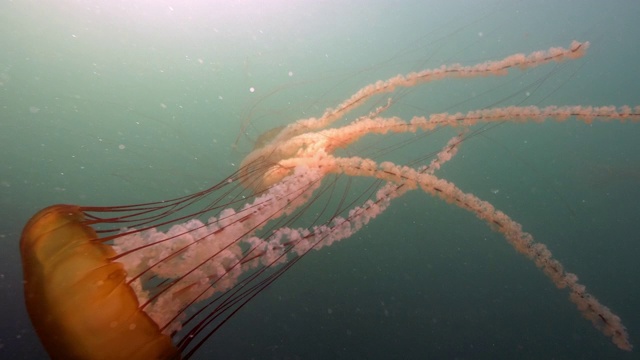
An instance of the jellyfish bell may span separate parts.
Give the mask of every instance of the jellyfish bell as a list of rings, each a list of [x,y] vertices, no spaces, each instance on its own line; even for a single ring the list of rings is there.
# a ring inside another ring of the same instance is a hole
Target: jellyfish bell
[[[52,358],[155,359],[176,359],[180,357],[169,336],[161,333],[157,325],[139,306],[138,298],[126,281],[127,273],[121,263],[109,260],[116,255],[112,247],[95,240],[99,238],[94,229],[84,223],[85,218],[82,208],[74,205],[56,205],[41,210],[25,225],[20,244],[23,268],[25,300],[31,321],[46,350]]]
[[[442,113],[405,119],[385,115],[389,105],[382,105],[343,125],[339,121],[373,97],[447,78],[470,78],[504,74],[515,69],[523,70],[548,63],[583,57],[589,43],[574,42],[567,47],[510,56],[503,59],[470,66],[453,65],[398,76],[363,87],[334,108],[327,109],[317,118],[301,119],[265,136],[261,145],[248,154],[238,170],[210,188],[175,199],[135,205],[104,207],[54,206],[39,212],[25,227],[21,243],[27,307],[36,330],[49,354],[56,358],[172,358],[192,356],[227,320],[312,250],[318,250],[353,236],[390,207],[392,201],[411,191],[421,191],[475,215],[503,237],[519,253],[532,260],[557,287],[566,289],[578,310],[621,349],[631,350],[626,331],[619,318],[599,301],[538,242],[515,221],[488,202],[435,175],[443,164],[454,159],[469,129],[477,124],[574,119],[588,123],[596,119],[638,121],[640,108],[620,107],[563,106],[536,107],[508,106],[452,114]],[[409,161],[402,164],[337,151],[372,135],[430,133],[446,126],[461,130],[421,167]],[[353,178],[370,180],[370,186],[354,192],[350,185]],[[346,179],[339,191],[337,178]]]

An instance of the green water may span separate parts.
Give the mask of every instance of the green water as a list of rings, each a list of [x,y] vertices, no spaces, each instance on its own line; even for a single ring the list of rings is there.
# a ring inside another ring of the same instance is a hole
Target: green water
[[[569,45],[572,40],[592,42],[585,59],[546,66],[506,77],[439,81],[393,95],[394,105],[386,115],[410,116],[510,105],[640,105],[640,67],[639,26],[640,4],[629,1],[348,1],[269,1],[262,5],[248,1],[61,1],[25,1],[0,2],[0,304],[4,312],[0,326],[0,358],[29,359],[46,356],[30,324],[23,303],[18,239],[22,226],[33,213],[50,204],[116,205],[172,198],[206,188],[233,172],[261,133],[304,117],[319,116],[366,84],[401,73],[452,63],[472,64],[513,54]],[[488,358],[571,359],[633,358],[638,354],[622,352],[591,326],[542,273],[473,215],[417,192],[395,201],[387,212],[354,237],[309,255],[237,314],[200,351],[201,358],[238,359],[480,359]],[[640,124],[598,123],[587,125],[571,120],[563,123],[501,124],[465,142],[458,155],[437,174],[490,202],[521,223],[599,298],[625,321],[633,344],[640,344],[639,232]],[[440,149],[456,131],[446,130],[424,138],[380,158],[403,163]],[[350,154],[367,154],[411,137],[381,137],[353,145]],[[369,103],[360,110],[366,113],[379,103]]]

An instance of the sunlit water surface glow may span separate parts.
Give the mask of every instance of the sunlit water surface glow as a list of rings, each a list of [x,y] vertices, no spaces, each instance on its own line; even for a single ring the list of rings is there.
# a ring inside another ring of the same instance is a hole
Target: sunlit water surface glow
[[[12,49],[0,56],[1,123],[0,200],[3,208],[0,292],[6,320],[0,336],[2,358],[31,358],[45,356],[24,312],[18,246],[19,232],[27,217],[50,203],[111,204],[137,203],[173,197],[202,189],[232,173],[261,133],[304,117],[319,115],[366,84],[401,73],[456,62],[471,64],[516,53],[567,45],[573,40],[592,41],[585,60],[535,69],[507,77],[436,82],[396,96],[392,114],[402,116],[515,104],[638,105],[637,30],[635,23],[640,7],[626,2],[563,4],[554,1],[529,3],[403,2],[270,3],[263,6],[243,2],[221,5],[126,2],[63,2],[56,4],[24,1],[2,4],[2,49]],[[395,201],[392,208],[354,237],[307,257],[228,322],[201,351],[202,358],[475,358],[634,358],[616,348],[576,312],[573,305],[537,269],[469,213],[418,193]],[[635,258],[640,252],[637,233],[638,125],[610,123],[569,123],[501,124],[464,143],[458,155],[437,174],[501,208],[548,247],[605,304],[622,317],[633,342],[640,345],[640,317],[635,310],[640,294]],[[413,158],[439,150],[455,131],[442,131],[385,156],[388,160]],[[366,139],[349,151],[366,153],[406,138]]]

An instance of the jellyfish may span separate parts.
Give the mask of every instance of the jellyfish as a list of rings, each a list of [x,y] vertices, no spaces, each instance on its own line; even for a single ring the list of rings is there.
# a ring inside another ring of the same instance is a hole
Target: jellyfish
[[[417,115],[408,120],[384,114],[390,102],[339,127],[336,122],[375,96],[447,78],[469,78],[504,75],[509,72],[582,57],[590,44],[574,41],[569,47],[512,55],[506,58],[469,66],[451,65],[398,76],[363,87],[336,107],[329,108],[320,117],[303,119],[266,133],[236,172],[206,190],[178,198],[144,204],[104,207],[56,205],[38,212],[25,226],[21,241],[26,303],[31,320],[47,352],[54,358],[125,358],[170,359],[191,357],[211,336],[245,305],[308,254],[353,236],[390,207],[393,201],[412,191],[421,191],[475,215],[503,237],[518,252],[533,262],[558,288],[565,289],[581,314],[623,351],[633,349],[621,319],[595,297],[551,253],[548,248],[522,229],[520,224],[488,202],[435,175],[441,166],[455,157],[474,124],[574,119],[588,123],[596,120],[619,121],[639,121],[640,107],[587,106],[501,107],[449,114]],[[444,127],[460,129],[433,157],[430,163],[418,167],[352,155],[346,150],[366,136],[394,133],[428,133]],[[373,185],[363,192],[346,189],[337,197],[335,185],[339,179],[372,179]]]

